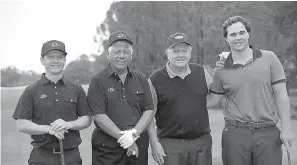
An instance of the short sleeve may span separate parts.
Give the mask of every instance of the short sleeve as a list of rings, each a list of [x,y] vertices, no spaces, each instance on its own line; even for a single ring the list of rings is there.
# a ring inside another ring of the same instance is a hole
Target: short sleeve
[[[151,80],[150,79],[148,80],[151,92],[154,106],[154,110],[156,111],[157,109],[157,105],[158,101],[156,91]]]
[[[143,77],[142,80],[142,84],[144,92],[143,103],[141,106],[142,111],[153,110],[154,110],[154,106],[151,92],[148,80],[147,78]]]
[[[214,77],[210,88],[210,92],[214,93],[215,94],[220,94],[222,95],[226,93],[223,87],[222,81],[220,75],[220,71],[216,68],[214,71]]]
[[[26,87],[24,91],[19,99],[19,100],[16,107],[15,111],[12,117],[15,119],[24,119],[31,120],[33,116],[34,110],[34,96],[33,92],[32,92],[30,87]]]
[[[272,85],[283,82],[286,82],[286,79],[284,70],[282,65],[280,61],[277,56],[273,53],[272,52],[271,59],[271,63],[270,67],[271,73],[271,81]]]
[[[106,114],[106,98],[105,93],[103,88],[99,82],[95,77],[93,77],[89,86],[88,92],[87,94],[87,98],[91,113],[92,117],[93,116],[100,114]]]
[[[87,100],[86,94],[84,90],[80,84],[78,87],[78,95],[77,110],[78,116],[89,116],[91,115],[89,107]]]

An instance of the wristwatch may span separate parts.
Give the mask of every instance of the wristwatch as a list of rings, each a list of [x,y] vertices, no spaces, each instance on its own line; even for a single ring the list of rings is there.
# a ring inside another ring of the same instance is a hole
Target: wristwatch
[[[134,127],[131,131],[132,131],[132,135],[134,140],[138,139],[140,136],[141,135],[138,135],[137,131]]]

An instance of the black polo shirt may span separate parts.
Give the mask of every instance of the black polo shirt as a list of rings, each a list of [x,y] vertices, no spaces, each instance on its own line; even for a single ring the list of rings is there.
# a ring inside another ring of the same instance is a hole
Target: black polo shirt
[[[20,98],[14,113],[13,116],[14,119],[25,119],[30,120],[35,123],[41,125],[48,125],[57,119],[61,118],[66,121],[72,121],[76,120],[79,116],[83,116],[90,115],[90,111],[88,106],[85,92],[81,85],[77,85],[72,83],[63,77],[56,84],[47,79],[44,74],[43,74],[40,80],[29,86],[25,88],[23,93]],[[34,146],[37,146],[51,148],[59,148],[58,139],[54,136],[47,134],[42,135],[31,135],[33,141],[30,143]],[[74,148],[78,147],[81,142],[79,131],[75,130],[68,130],[63,141],[64,147],[66,149]]]
[[[153,110],[153,103],[148,81],[144,74],[141,73],[130,68],[128,68],[128,72],[124,84],[121,81],[117,73],[109,66],[107,68],[100,72],[94,75],[91,81],[88,91],[88,102],[93,116],[100,114],[106,114],[121,130],[125,130],[131,128],[135,126],[142,115],[144,111]]]
[[[177,76],[171,78],[168,73],[166,66],[163,67],[154,72],[150,77],[153,86],[156,92],[157,100],[156,124],[158,128],[157,132],[159,138],[189,139],[197,138],[210,132],[208,110],[207,112],[206,103],[207,103],[206,98],[208,91],[205,75],[205,72],[203,67],[197,64],[189,64],[189,68],[192,72],[183,79]]]

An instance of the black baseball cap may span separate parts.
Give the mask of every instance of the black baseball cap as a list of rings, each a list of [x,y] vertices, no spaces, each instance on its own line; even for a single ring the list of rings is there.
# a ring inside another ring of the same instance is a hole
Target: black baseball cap
[[[115,32],[110,35],[109,40],[108,47],[109,47],[114,43],[117,41],[124,41],[132,45],[133,45],[133,42],[127,33],[122,31],[117,31],[119,32]]]
[[[41,56],[43,57],[46,53],[52,50],[58,50],[63,52],[65,56],[66,54],[67,56],[67,53],[65,49],[65,44],[63,42],[56,40],[50,40],[43,44],[41,52]]]
[[[169,48],[177,44],[178,43],[185,43],[189,45],[191,44],[188,42],[188,36],[184,33],[175,33],[173,34],[172,34],[168,37],[167,42],[168,48]]]

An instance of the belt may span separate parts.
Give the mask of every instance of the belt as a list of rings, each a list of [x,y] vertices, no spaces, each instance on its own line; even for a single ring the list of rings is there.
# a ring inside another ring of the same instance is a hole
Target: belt
[[[228,125],[230,125],[243,128],[256,129],[265,128],[272,127],[276,126],[276,124],[272,122],[245,122],[245,123],[233,120],[225,120],[225,124]]]
[[[42,147],[38,147],[39,149],[45,151],[50,152],[56,154],[60,154],[61,153],[60,148],[50,148]],[[69,149],[64,149],[63,148],[64,152],[76,149],[78,148],[71,148]]]
[[[191,140],[195,139],[200,138],[203,136],[208,135],[211,133],[209,132],[202,132],[200,133],[196,136],[192,137],[182,137],[184,136],[181,137],[177,136],[179,137],[173,136],[169,136],[159,137],[161,138],[165,138],[176,139],[187,140]]]

